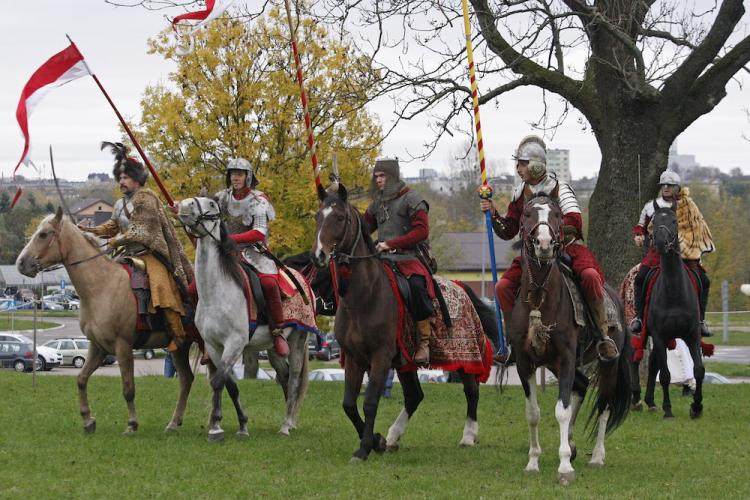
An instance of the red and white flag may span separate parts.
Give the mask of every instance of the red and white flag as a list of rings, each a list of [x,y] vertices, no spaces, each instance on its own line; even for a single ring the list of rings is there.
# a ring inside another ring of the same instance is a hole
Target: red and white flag
[[[28,123],[28,119],[36,106],[49,91],[73,80],[91,74],[81,54],[73,43],[67,48],[53,56],[36,70],[24,87],[17,107],[16,116],[25,141],[22,157],[14,169],[14,175],[22,163],[28,165],[30,160],[30,139]],[[14,198],[12,206],[17,202],[20,195],[20,188]]]
[[[213,20],[221,16],[230,6],[235,0],[225,0],[217,2],[217,0],[205,0],[206,9],[201,11],[189,12],[176,16],[172,21],[172,28],[177,34],[177,25],[180,21],[193,20],[199,20],[200,22],[196,23],[189,32],[183,34],[190,39],[190,46],[178,46],[177,51],[178,55],[185,55],[192,50],[192,35],[202,27],[206,25]]]

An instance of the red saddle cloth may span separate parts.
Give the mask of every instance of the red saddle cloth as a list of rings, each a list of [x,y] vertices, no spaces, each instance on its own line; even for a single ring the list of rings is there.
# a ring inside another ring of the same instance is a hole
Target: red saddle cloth
[[[453,323],[452,332],[446,327],[441,310],[436,299],[433,299],[435,314],[432,320],[432,333],[429,344],[431,368],[452,371],[463,369],[465,373],[476,375],[478,382],[485,382],[489,377],[492,366],[492,346],[485,334],[479,317],[468,296],[460,285],[435,275],[434,282],[440,287]],[[397,343],[405,363],[399,371],[413,371],[417,368],[412,359],[418,347],[415,332],[415,325],[402,300],[394,274],[387,264],[383,264],[397,302],[399,322],[397,330]]]
[[[661,271],[659,266],[657,265],[651,277],[646,285],[646,295],[644,299],[644,308],[640,336],[631,336],[631,344],[634,348],[633,361],[640,362],[643,358],[648,335],[647,326],[650,299],[653,287]],[[688,266],[684,265],[695,291],[697,301],[700,292],[698,283],[695,276]],[[706,343],[701,340],[701,348],[704,356],[709,357],[713,355],[715,346],[709,343]],[[673,339],[667,343],[667,348],[671,350],[676,349],[676,341]]]

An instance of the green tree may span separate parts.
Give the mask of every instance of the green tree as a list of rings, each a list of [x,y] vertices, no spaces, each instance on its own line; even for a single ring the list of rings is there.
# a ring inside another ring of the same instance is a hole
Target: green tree
[[[268,194],[277,211],[277,219],[272,225],[272,244],[279,253],[295,252],[309,248],[315,226],[313,216],[318,206],[311,168],[287,28],[275,8],[267,16],[257,19],[250,27],[240,20],[223,18],[214,22],[196,38],[194,52],[176,60],[179,68],[169,76],[172,86],[158,85],[147,88],[142,101],[141,137],[147,150],[177,198],[196,195],[204,185],[211,193],[224,188],[224,168],[230,157],[244,157],[250,160],[260,181],[259,188]],[[332,39],[325,28],[303,17],[298,30],[312,125],[316,135],[318,158],[327,165],[335,152],[343,181],[349,188],[362,188],[368,180],[367,169],[374,163],[382,137],[380,126],[363,106],[374,94],[377,77],[368,58],[359,55],[349,42]],[[176,58],[171,41],[165,33],[150,42],[150,50],[167,58]]]

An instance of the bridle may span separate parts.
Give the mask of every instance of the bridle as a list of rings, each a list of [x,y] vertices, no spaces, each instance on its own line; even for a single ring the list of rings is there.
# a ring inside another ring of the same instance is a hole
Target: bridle
[[[562,221],[556,230],[548,221],[539,221],[527,231],[522,221],[521,227],[524,241],[523,250],[526,258],[524,260],[529,281],[529,289],[527,297],[527,301],[535,311],[540,309],[547,295],[547,290],[546,288],[552,274],[552,263],[557,257],[559,250],[563,246],[562,235]],[[541,259],[536,255],[532,241],[536,232],[541,226],[547,226],[554,237],[553,250],[553,256],[549,259]],[[547,268],[545,276],[541,283],[537,283],[529,263],[531,261],[536,262],[536,266],[541,270],[544,266]],[[534,305],[531,299],[531,295],[539,290],[542,290],[542,297],[538,304]]]
[[[654,236],[662,229],[667,232],[668,237],[666,245],[666,253],[668,254],[672,252],[679,254],[679,246],[678,237],[677,233],[672,231],[673,230],[662,223],[654,228]],[[654,245],[656,238],[654,237]]]
[[[377,252],[361,256],[355,256],[353,253],[362,238],[361,218],[357,215],[356,219],[357,223],[355,239],[348,251],[339,250],[339,247],[344,247],[344,240],[349,236],[349,229],[352,224],[351,222],[353,210],[347,203],[343,203],[347,214],[344,227],[343,235],[340,241],[333,243],[330,255],[331,260],[339,265],[348,264],[352,261],[368,259],[379,255]],[[336,202],[332,202],[328,207],[332,207],[336,206]]]
[[[61,226],[59,230],[55,230],[54,225],[51,230],[52,235],[49,239],[46,245],[37,255],[33,257],[38,272],[47,272],[56,270],[65,267],[73,267],[83,263],[109,254],[109,250],[101,251],[96,254],[70,263],[66,263],[60,239],[60,235],[62,231],[62,227],[63,221],[61,221]],[[54,242],[57,242],[58,251],[60,256],[61,263],[52,265],[45,268],[41,268],[41,260],[45,258],[47,255]]]
[[[217,244],[221,245],[221,241],[215,237],[213,233],[221,220],[221,214],[219,210],[215,213],[208,212],[203,210],[200,203],[196,197],[191,198],[197,207],[198,213],[195,224],[183,223],[186,230],[190,235],[200,239],[207,235],[211,237]],[[205,221],[212,221],[213,225],[210,230],[205,226]],[[199,227],[203,230],[204,234],[201,234],[195,231],[195,227]]]

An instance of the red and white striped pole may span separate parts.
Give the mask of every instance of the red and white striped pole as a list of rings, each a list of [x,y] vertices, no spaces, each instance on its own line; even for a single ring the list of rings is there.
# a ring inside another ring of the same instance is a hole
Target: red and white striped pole
[[[300,91],[300,98],[302,104],[306,129],[308,146],[311,153],[311,160],[313,171],[315,178],[316,189],[321,186],[318,163],[316,153],[316,147],[312,125],[308,107],[308,101],[304,86],[301,63],[296,36],[296,31],[293,25],[290,4],[290,0],[285,0],[285,5],[290,33],[291,42],[296,69],[296,76]]]
[[[468,0],[462,0],[464,27],[469,73],[474,113],[474,119],[481,180],[481,184],[478,190],[480,198],[489,200],[492,196],[493,190],[487,181],[480,115],[477,84],[474,63],[468,5]],[[490,212],[486,211],[485,217],[493,282],[493,297],[497,278],[496,261],[494,247],[494,239]],[[495,313],[499,336],[499,343],[498,350],[503,356],[507,354],[503,332],[501,313],[497,297],[495,297]]]

